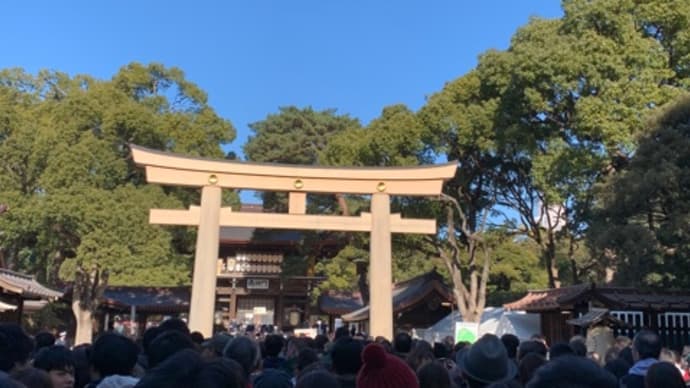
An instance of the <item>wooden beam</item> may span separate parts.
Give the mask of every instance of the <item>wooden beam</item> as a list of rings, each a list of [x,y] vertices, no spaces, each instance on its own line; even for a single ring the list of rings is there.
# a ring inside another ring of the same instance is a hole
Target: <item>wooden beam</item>
[[[330,230],[364,232],[370,231],[372,218],[370,213],[363,213],[359,216],[329,216],[297,214],[253,213],[233,212],[228,208],[222,208],[220,214],[220,226],[231,227],[263,228],[309,230]],[[194,206],[187,210],[150,209],[150,224],[195,226],[199,224],[199,208]],[[436,221],[424,219],[402,219],[400,213],[390,215],[391,233],[405,233],[436,234]]]
[[[306,214],[306,192],[289,192],[289,214]]]

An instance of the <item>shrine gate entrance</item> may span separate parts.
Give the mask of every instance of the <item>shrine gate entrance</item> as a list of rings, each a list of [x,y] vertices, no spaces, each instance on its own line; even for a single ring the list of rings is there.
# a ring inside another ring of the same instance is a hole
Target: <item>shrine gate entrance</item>
[[[189,318],[190,331],[199,331],[206,337],[212,337],[220,227],[242,227],[370,232],[370,335],[392,339],[393,331],[391,233],[436,234],[436,220],[424,219],[404,219],[390,212],[390,195],[415,196],[439,196],[444,181],[453,177],[458,163],[415,167],[355,168],[321,167],[250,163],[187,157],[130,145],[134,162],[145,169],[148,183],[201,188],[201,204],[186,210],[150,209],[150,223],[165,225],[186,225],[198,227]],[[289,192],[289,212],[285,214],[231,212],[231,208],[221,207],[221,192],[223,188]],[[331,193],[371,195],[370,213],[363,213],[359,216],[306,215],[306,193]]]

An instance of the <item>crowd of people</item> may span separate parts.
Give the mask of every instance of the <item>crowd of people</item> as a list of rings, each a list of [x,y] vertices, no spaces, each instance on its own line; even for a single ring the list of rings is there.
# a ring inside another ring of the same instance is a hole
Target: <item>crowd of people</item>
[[[474,343],[454,343],[450,337],[433,345],[401,331],[390,341],[384,338],[365,338],[340,327],[330,338],[322,335],[312,338],[270,334],[260,338],[222,333],[206,339],[197,332],[191,332],[183,320],[171,319],[146,330],[139,342],[114,332],[101,334],[92,344],[82,344],[71,349],[55,343],[56,338],[48,332],[30,337],[16,324],[0,323],[0,387],[57,388],[151,388],[155,387],[268,388],[472,388],[482,387],[503,388],[521,387],[536,388],[645,388],[685,388],[689,381],[688,356],[663,347],[660,337],[652,331],[642,330],[633,339],[620,336],[602,358],[596,358],[589,352],[583,338],[575,337],[568,343],[557,343],[549,346],[540,335],[521,342],[516,336],[508,334],[499,337],[487,333]]]

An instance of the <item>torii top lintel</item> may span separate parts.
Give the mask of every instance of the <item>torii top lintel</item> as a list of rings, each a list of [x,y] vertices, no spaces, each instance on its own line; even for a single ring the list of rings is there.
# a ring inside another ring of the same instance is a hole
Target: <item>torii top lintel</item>
[[[457,168],[457,162],[436,165],[409,167],[362,167],[354,168],[290,165],[242,162],[190,157],[146,148],[132,144],[130,146],[134,163],[145,168],[148,182],[169,185],[200,187],[211,185],[228,188],[247,189],[263,191],[308,192],[362,194],[384,193],[392,195],[424,196],[440,194],[443,182],[453,177]]]

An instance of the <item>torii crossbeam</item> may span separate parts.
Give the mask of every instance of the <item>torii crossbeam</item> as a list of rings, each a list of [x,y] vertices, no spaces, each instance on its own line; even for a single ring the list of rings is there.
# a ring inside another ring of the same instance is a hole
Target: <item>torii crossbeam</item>
[[[216,281],[216,261],[218,256],[220,227],[239,227],[351,231],[370,232],[370,335],[392,339],[393,329],[391,233],[436,234],[436,220],[418,219],[404,219],[398,214],[390,214],[390,195],[419,196],[439,195],[444,181],[453,177],[458,163],[416,167],[345,168],[252,163],[188,157],[149,149],[135,145],[130,145],[134,162],[146,169],[147,182],[169,185],[201,187],[201,206],[194,206],[187,210],[150,209],[151,224],[198,226],[189,321],[190,329],[199,331],[206,337],[212,336]],[[289,213],[283,214],[233,212],[228,208],[221,208],[221,188],[289,192]],[[371,194],[371,213],[364,213],[357,217],[344,216],[306,215],[306,193]]]

